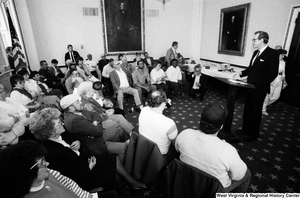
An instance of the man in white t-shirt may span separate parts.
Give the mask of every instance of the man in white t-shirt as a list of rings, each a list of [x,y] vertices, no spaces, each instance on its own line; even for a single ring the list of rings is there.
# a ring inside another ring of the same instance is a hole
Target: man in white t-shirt
[[[199,130],[187,129],[181,132],[177,137],[175,145],[177,151],[180,152],[180,160],[205,172],[217,178],[221,183],[224,188],[225,192],[230,192],[245,193],[249,185],[251,177],[251,174],[247,166],[241,159],[236,149],[231,145],[225,141],[218,138],[217,135],[222,128],[228,113],[227,109],[217,102],[213,104],[208,104],[203,110],[200,121]]]
[[[139,116],[139,130],[140,134],[144,136],[150,140],[156,143],[162,155],[166,156],[168,163],[175,157],[179,154],[175,151],[174,146],[175,142],[178,132],[175,122],[171,119],[162,114],[168,102],[168,100],[165,93],[161,90],[157,90],[152,92],[150,98],[149,107],[144,107],[141,112]]]
[[[88,68],[93,76],[94,76],[99,79],[100,82],[101,80],[101,72],[98,70],[96,70],[97,65],[96,61],[92,60],[92,56],[93,55],[89,54],[88,53],[87,58],[84,63]]]
[[[179,68],[177,59],[173,59],[171,60],[171,64],[168,68],[166,72],[167,77],[167,81],[166,82],[168,86],[173,88],[174,90],[174,99],[177,99],[179,96],[179,92],[180,86],[182,83],[182,76],[180,66]]]

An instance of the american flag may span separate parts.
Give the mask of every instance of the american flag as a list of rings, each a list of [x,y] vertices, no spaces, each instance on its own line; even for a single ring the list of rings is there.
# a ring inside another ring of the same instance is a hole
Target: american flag
[[[17,33],[12,21],[10,13],[8,7],[6,7],[6,11],[9,27],[11,36],[13,53],[14,63],[15,70],[16,72],[22,68],[22,67],[26,67],[28,70],[27,66],[25,56],[23,52],[22,47],[19,41]]]

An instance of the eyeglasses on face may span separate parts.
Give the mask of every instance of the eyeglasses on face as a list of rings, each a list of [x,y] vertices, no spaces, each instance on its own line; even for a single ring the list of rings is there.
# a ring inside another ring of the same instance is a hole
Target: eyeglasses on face
[[[257,40],[261,40],[257,38],[258,39],[252,39],[252,42],[255,42]]]
[[[50,164],[45,160],[44,156],[43,158],[39,159],[34,165],[30,167],[30,171],[31,170],[37,166],[39,168],[43,168],[48,166]]]
[[[55,127],[58,126],[63,126],[64,124],[61,120],[56,124],[54,125]]]

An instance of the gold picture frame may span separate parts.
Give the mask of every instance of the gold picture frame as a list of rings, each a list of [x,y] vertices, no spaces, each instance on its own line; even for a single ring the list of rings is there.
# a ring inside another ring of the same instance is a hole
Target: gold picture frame
[[[144,10],[144,0],[125,0],[121,1],[117,0],[100,0],[101,6],[102,22],[103,28],[104,50],[105,54],[109,55],[126,54],[135,54],[137,51],[142,52],[145,50],[145,30],[144,23],[145,25]]]
[[[248,4],[244,4],[226,8],[221,9],[220,20],[219,40],[218,45],[218,54],[225,54],[239,56],[244,56],[246,37],[249,18],[250,7],[250,3],[246,3]]]

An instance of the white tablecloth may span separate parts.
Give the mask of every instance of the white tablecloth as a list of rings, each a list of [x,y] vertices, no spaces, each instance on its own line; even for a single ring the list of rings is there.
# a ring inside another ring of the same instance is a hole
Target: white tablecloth
[[[220,65],[214,64],[210,64],[212,65],[202,65],[202,68],[201,73],[214,77],[218,77],[232,79],[235,74],[240,72],[241,71],[245,69],[237,67],[230,66],[229,69],[233,68],[234,72],[224,71],[218,71],[222,69]],[[189,67],[189,71],[192,72],[194,71],[194,66],[198,65],[196,64],[184,64],[187,65]],[[209,69],[205,67],[205,66],[209,66]]]

